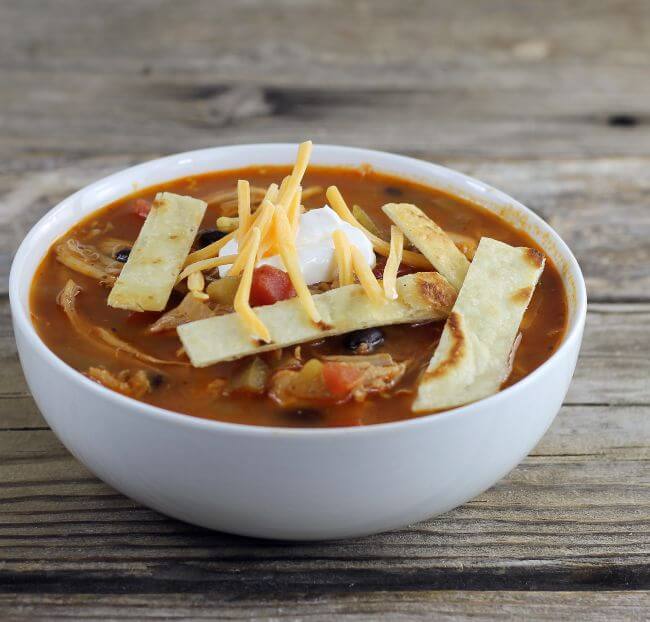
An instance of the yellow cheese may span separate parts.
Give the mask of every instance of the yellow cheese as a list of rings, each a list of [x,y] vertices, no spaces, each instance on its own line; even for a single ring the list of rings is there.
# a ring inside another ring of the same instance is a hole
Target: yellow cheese
[[[353,268],[357,277],[367,296],[376,304],[382,304],[386,302],[382,289],[368,264],[362,254],[356,246],[352,245],[350,247]]]
[[[390,250],[383,274],[383,287],[385,295],[389,299],[397,299],[396,285],[397,273],[402,259],[404,238],[402,231],[397,226],[391,226],[391,235]]]
[[[339,286],[345,286],[354,283],[350,245],[349,241],[343,231],[339,229],[332,234],[335,250],[335,255],[337,263]]]
[[[373,245],[374,250],[379,254],[383,256],[388,256],[390,251],[390,244],[375,235],[374,235],[361,225],[353,215],[336,186],[331,186],[327,189],[326,194],[330,207],[345,221],[361,230],[366,235]],[[403,253],[403,262],[413,267],[425,270],[431,270],[431,264],[422,254],[404,250]]]
[[[239,256],[245,257],[245,263],[240,283],[234,298],[234,309],[249,335],[254,339],[269,343],[271,339],[268,329],[252,310],[249,303],[253,272],[255,266],[257,254],[261,237],[259,228],[255,225],[250,232],[249,239]]]
[[[316,324],[321,323],[321,317],[314,303],[301,271],[298,256],[293,239],[290,225],[284,212],[280,209],[276,209],[274,218],[276,230],[281,241],[280,248],[280,254],[286,269],[302,306],[310,319]]]

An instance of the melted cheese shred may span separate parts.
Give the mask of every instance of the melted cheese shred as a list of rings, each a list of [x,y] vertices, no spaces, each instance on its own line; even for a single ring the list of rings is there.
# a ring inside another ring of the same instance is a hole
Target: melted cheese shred
[[[314,325],[322,325],[322,318],[303,276],[295,243],[304,199],[322,192],[323,188],[316,186],[303,191],[302,184],[312,150],[311,140],[300,144],[292,172],[284,178],[280,186],[274,183],[269,185],[257,210],[253,214],[251,206],[251,185],[245,180],[239,180],[237,186],[237,218],[220,217],[217,221],[218,227],[231,229],[230,233],[220,240],[189,255],[178,281],[188,277],[188,289],[198,298],[205,296],[203,271],[230,264],[229,276],[242,276],[234,299],[234,308],[247,332],[253,338],[269,344],[271,338],[268,330],[250,306],[250,294],[255,267],[261,258],[270,254],[280,256],[297,295],[297,302]],[[361,230],[369,239],[378,253],[388,257],[384,273],[383,285],[378,281],[359,249],[352,245],[342,229],[332,234],[340,286],[353,285],[357,278],[369,300],[378,305],[397,298],[397,272],[401,261],[420,268],[430,268],[428,261],[420,254],[403,250],[404,235],[397,227],[392,227],[390,244],[363,227],[350,211],[336,186],[331,186],[326,193],[329,204],[342,219]],[[236,255],[218,257],[219,251],[233,238],[237,239],[239,250]],[[256,199],[260,189],[256,188]]]
[[[210,297],[204,292],[205,284],[205,280],[202,271],[196,271],[189,275],[187,285],[188,289],[191,293],[193,297],[199,300],[206,300]]]
[[[269,229],[274,211],[274,205],[266,199],[256,213],[252,223],[252,227],[259,229],[261,239],[265,236]],[[242,271],[245,264],[245,259],[242,252],[240,251],[227,276],[238,276]],[[249,240],[253,228],[247,232],[239,249],[243,249]],[[259,259],[259,251],[260,245],[258,245],[256,261]]]
[[[259,248],[261,237],[261,231],[257,226],[253,226],[248,236],[248,240],[241,252],[239,256],[244,257],[245,263],[240,283],[236,292],[233,306],[241,321],[250,335],[266,343],[270,343],[271,339],[269,331],[264,324],[253,311],[249,303],[253,272],[255,267],[257,253]]]
[[[350,249],[353,269],[360,283],[369,299],[377,305],[385,304],[386,300],[383,290],[373,273],[371,268],[365,260],[362,254],[356,246],[351,245]]]
[[[301,305],[313,323],[317,324],[321,323],[321,316],[315,304],[305,281],[300,267],[299,260],[289,222],[286,215],[282,209],[278,207],[275,211],[274,218],[274,223],[277,237],[282,241],[279,249],[281,258],[288,273]]]
[[[404,239],[404,234],[399,228],[393,225],[391,228],[390,252],[383,273],[383,286],[384,292],[387,298],[393,300],[397,299],[398,295],[396,287],[397,273],[402,259]]]
[[[375,251],[382,256],[388,256],[390,252],[390,244],[373,234],[363,227],[353,215],[342,196],[340,192],[336,186],[330,186],[325,193],[329,204],[336,213],[345,221],[361,230],[371,242]],[[411,266],[424,270],[431,270],[431,264],[422,254],[404,250],[403,253],[403,262]]]
[[[300,216],[302,211],[301,200],[302,202],[302,187],[298,186],[297,190],[289,206],[287,213],[288,219],[291,226],[292,235],[294,240],[298,229]]]
[[[271,183],[268,188],[261,202],[268,201],[275,203],[278,197],[279,191],[278,185],[275,183]]]
[[[184,265],[186,267],[193,263],[210,258],[216,257],[221,249],[234,237],[236,232],[233,231],[217,241],[188,255]]]
[[[299,145],[297,157],[291,174],[288,181],[278,197],[278,204],[285,209],[289,206],[294,195],[301,184],[309,162],[313,146],[312,141],[306,141]]]
[[[218,231],[228,233],[235,231],[239,228],[239,218],[237,217],[219,216],[216,221],[216,227]]]
[[[241,243],[249,227],[251,217],[250,196],[250,185],[248,181],[244,180],[238,180],[237,190],[238,196],[238,205],[239,229],[236,235],[238,242]]]
[[[350,245],[348,238],[341,229],[335,231],[332,235],[335,251],[335,256],[337,264],[339,285],[340,287],[353,284],[354,282],[354,277],[352,269],[352,263]]]
[[[238,256],[236,255],[226,255],[228,256],[210,258],[193,263],[187,266],[181,273],[177,279],[176,284],[189,277],[196,272],[201,272],[213,269],[223,265],[229,265],[234,263]]]

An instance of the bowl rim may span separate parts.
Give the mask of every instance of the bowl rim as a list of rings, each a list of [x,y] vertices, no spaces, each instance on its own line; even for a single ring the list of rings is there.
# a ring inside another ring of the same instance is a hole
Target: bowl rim
[[[88,184],[65,198],[49,210],[34,224],[17,249],[12,263],[9,280],[9,296],[12,319],[36,351],[45,361],[72,382],[76,383],[123,408],[137,411],[137,415],[153,418],[157,421],[208,432],[275,438],[312,437],[325,438],[338,438],[345,436],[390,434],[402,429],[430,425],[439,425],[449,420],[473,415],[482,410],[513,398],[541,376],[581,340],[586,318],[587,304],[586,284],[580,267],[573,253],[555,230],[530,209],[509,195],[473,177],[447,167],[424,160],[385,151],[330,144],[315,144],[314,150],[344,152],[363,163],[364,157],[381,156],[411,167],[424,165],[434,172],[451,176],[492,193],[493,197],[504,199],[536,227],[549,236],[556,249],[556,253],[564,259],[574,279],[575,312],[562,342],[556,351],[536,369],[514,384],[486,398],[441,412],[417,415],[408,419],[360,426],[344,426],[311,428],[267,426],[228,422],[194,416],[151,405],[111,390],[91,380],[58,357],[41,339],[29,317],[29,308],[21,303],[19,289],[19,274],[30,251],[30,246],[41,230],[78,195],[98,188],[124,176],[155,167],[159,167],[233,148],[262,150],[272,148],[285,149],[297,146],[293,143],[250,143],[238,145],[224,145],[177,153],[146,161],[120,170]],[[187,175],[171,176],[167,180],[181,179]],[[393,173],[394,176],[408,178],[408,174]],[[102,208],[98,205],[82,217]],[[390,170],[381,168],[382,173],[392,174]],[[30,276],[30,288],[34,272]],[[148,187],[144,184],[138,191]]]

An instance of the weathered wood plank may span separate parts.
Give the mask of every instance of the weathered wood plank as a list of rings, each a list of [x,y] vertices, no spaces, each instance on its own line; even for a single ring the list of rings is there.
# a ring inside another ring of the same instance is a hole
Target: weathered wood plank
[[[224,5],[203,0],[184,3],[143,1],[120,7],[104,0],[90,6],[77,0],[33,4],[13,1],[0,6],[0,58],[5,72],[0,107],[4,131],[0,143],[7,165],[38,161],[56,154],[71,159],[102,153],[149,153],[241,141],[296,140],[308,134],[315,139],[426,153],[438,160],[453,155],[488,157],[646,155],[648,147],[646,59],[650,46],[642,28],[648,17],[648,5],[641,0],[595,5],[587,0],[571,3],[529,2],[514,9],[510,2],[497,2],[478,16],[474,2],[407,3],[398,7],[388,0],[371,3],[341,0],[301,3],[285,0],[270,4],[260,0]]]
[[[556,621],[562,619],[574,619],[587,622],[603,622],[645,619],[650,602],[650,591],[557,592],[423,591],[351,593],[345,591],[318,597],[302,597],[296,600],[257,598],[233,600],[209,594],[157,594],[153,596],[70,594],[62,595],[0,595],[0,605],[5,620],[62,620],[95,619],[104,621],[129,619],[146,620],[226,619],[231,620],[283,620],[308,619],[313,622],[384,620],[407,622],[413,620],[432,619],[444,621],[462,621],[489,622],[495,619],[506,620]]]
[[[36,3],[8,0],[0,8],[1,57],[4,67],[97,73],[110,65],[123,74],[196,74],[254,81],[273,80],[280,83],[363,85],[382,85],[393,88],[433,85],[485,88],[497,83],[500,88],[521,89],[530,86],[547,93],[549,84],[572,90],[593,83],[600,90],[619,87],[632,77],[621,69],[636,70],[642,79],[649,45],[644,29],[650,13],[644,0],[628,0],[596,3],[580,0],[568,4],[559,0],[514,3],[510,1],[492,2],[489,10],[479,11],[472,0],[430,3],[408,0],[398,5],[388,0],[379,0],[369,4],[360,0],[328,0],[307,2],[250,0],[237,3],[215,3],[208,0],[189,0],[181,6],[171,0],[142,0],[118,7],[109,0],[96,0],[91,8],[81,0],[49,0]],[[532,75],[542,67],[551,80],[545,82]],[[634,86],[643,87],[643,79]]]
[[[283,592],[322,594],[348,587],[354,591],[403,588],[438,589],[461,587],[476,589],[559,589],[593,587],[650,588],[650,570],[645,561],[650,553],[650,407],[565,407],[540,446],[510,476],[470,503],[442,517],[382,535],[341,542],[284,545],[234,537],[188,526],[140,507],[98,482],[64,450],[49,430],[0,431],[0,592],[73,592],[81,586],[87,591],[145,593],[174,591],[227,593],[231,596],[258,593],[276,597]]]
[[[307,135],[318,142],[329,142],[424,154],[436,160],[451,157],[502,158],[617,156],[646,156],[650,142],[650,126],[638,120],[634,127],[614,125],[611,119],[622,111],[639,110],[639,92],[620,88],[595,98],[590,87],[567,98],[565,90],[550,90],[542,97],[537,90],[505,90],[497,85],[469,91],[466,86],[431,91],[382,89],[354,90],[329,86],[304,88],[267,85],[216,83],[185,75],[140,77],[120,74],[51,73],[47,71],[9,72],[0,95],[0,121],[5,129],[0,139],[3,166],[11,166],[14,158],[28,161],[54,153],[72,159],[103,154],[146,154],[244,142],[298,141]],[[48,113],[38,124],[33,121],[42,114],[43,101],[47,101]],[[65,118],[75,118],[75,124],[64,123]]]
[[[303,139],[381,148],[448,164],[506,190],[534,208],[564,236],[585,269],[592,303],[581,360],[565,408],[533,454],[497,486],[454,512],[404,530],[354,541],[290,546],[242,539],[190,527],[138,506],[95,479],[60,446],[33,405],[16,358],[5,296],[0,299],[0,600],[3,619],[95,618],[176,619],[220,616],[235,619],[422,619],[643,619],[649,606],[650,404],[649,374],[650,230],[647,205],[650,140],[648,61],[650,5],[642,0],[495,2],[481,12],[471,0],[437,3],[347,0],[216,3],[206,0],[143,0],[117,5],[112,1],[50,0],[36,3],[8,0],[0,4],[0,126],[0,295],[5,294],[11,254],[29,226],[60,198],[108,172],[165,153],[217,144]],[[560,591],[589,588],[620,588],[626,592]]]

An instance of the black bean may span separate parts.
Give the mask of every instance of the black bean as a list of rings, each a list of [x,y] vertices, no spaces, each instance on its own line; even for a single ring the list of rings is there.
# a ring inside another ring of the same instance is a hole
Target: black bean
[[[403,193],[401,189],[400,189],[396,187],[388,186],[384,188],[384,190],[387,195],[395,197],[402,196]]]
[[[125,263],[126,263],[129,257],[131,250],[130,248],[119,249],[115,254],[115,258],[118,262]]]
[[[366,354],[370,353],[383,344],[386,339],[382,330],[378,328],[370,328],[351,332],[345,335],[343,339],[345,347],[357,354]]]
[[[149,380],[152,388],[157,388],[163,385],[165,379],[163,375],[159,373],[151,372],[149,375]]]
[[[205,247],[223,238],[227,234],[215,229],[207,229],[199,232],[198,239],[198,244],[199,248]]]

